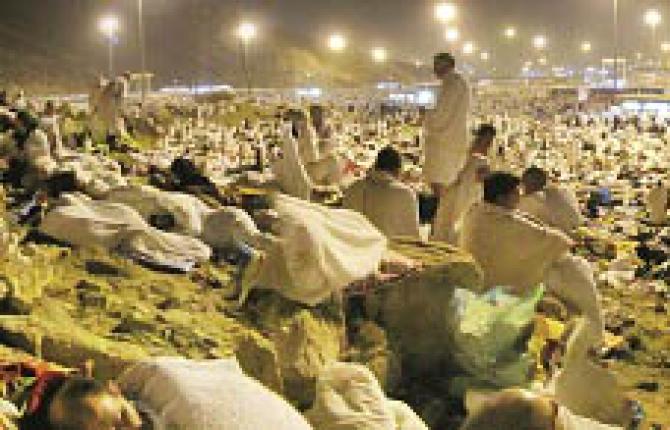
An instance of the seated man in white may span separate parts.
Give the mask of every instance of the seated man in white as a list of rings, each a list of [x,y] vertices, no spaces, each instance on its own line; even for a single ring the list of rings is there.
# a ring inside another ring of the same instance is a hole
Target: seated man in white
[[[541,283],[548,268],[568,253],[572,243],[571,239],[563,233],[531,219],[516,209],[520,199],[520,180],[511,174],[497,172],[488,177],[484,184],[484,201],[473,206],[464,220],[461,239],[461,247],[472,254],[483,270],[486,287],[504,286],[514,293],[523,293]]]
[[[574,231],[583,221],[578,204],[578,200],[572,191],[552,184],[548,184],[547,174],[543,169],[532,167],[523,172],[522,180],[524,195],[522,196],[518,207],[521,211],[533,216],[547,225],[558,229],[568,234]]]
[[[530,218],[516,209],[520,196],[519,179],[508,173],[494,173],[485,182],[483,203],[475,205],[465,219],[462,240],[462,247],[472,254],[483,270],[486,288],[500,286],[515,294],[525,294],[543,282],[547,290],[575,311],[583,322],[573,334],[563,370],[555,381],[557,398],[577,413],[604,422],[619,422],[624,414],[624,400],[613,376],[590,361],[588,351],[602,341],[603,328],[602,313],[595,283],[588,262],[569,253],[572,242],[567,235]],[[588,386],[609,386],[608,395],[593,396],[589,393],[579,397],[579,381],[585,381]],[[579,398],[581,402],[570,402],[571,398]]]
[[[286,122],[283,127],[281,139],[281,157],[276,160],[272,163],[272,170],[280,190],[287,195],[309,201],[312,197],[314,192],[325,192],[332,188],[319,186],[313,180],[306,168],[305,163],[300,154],[300,141],[305,141],[305,134],[309,130],[304,126],[305,122],[304,112],[296,110],[289,110],[285,116]]]
[[[367,177],[355,183],[345,191],[343,204],[344,208],[356,211],[364,215],[383,233],[388,237],[402,236],[420,239],[418,206],[418,202],[415,192],[398,179],[402,170],[402,159],[400,153],[392,147],[387,147],[379,152],[373,169],[368,173]]]

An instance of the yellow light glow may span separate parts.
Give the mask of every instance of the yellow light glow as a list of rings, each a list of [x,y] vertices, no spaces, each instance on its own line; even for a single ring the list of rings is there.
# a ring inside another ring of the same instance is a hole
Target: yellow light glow
[[[118,32],[119,28],[119,21],[117,17],[112,15],[101,18],[99,25],[99,29],[106,37],[111,38],[115,36]]]
[[[250,22],[243,22],[238,26],[237,31],[237,35],[242,41],[247,42],[251,41],[257,37],[257,32],[258,30],[256,25]]]
[[[374,48],[371,52],[372,57],[374,62],[381,63],[385,62],[387,60],[388,54],[385,48],[377,47],[378,48]]]
[[[447,41],[451,43],[454,43],[458,41],[460,37],[460,33],[458,29],[458,28],[453,27],[448,29],[447,30],[445,36]]]
[[[467,55],[471,55],[474,54],[475,50],[476,50],[475,45],[473,42],[466,42],[463,46],[463,54]]]
[[[533,38],[533,45],[535,49],[542,50],[546,48],[547,44],[547,40],[545,36],[541,35],[538,35]]]
[[[456,19],[458,12],[456,5],[452,3],[438,3],[435,7],[435,15],[436,19],[440,22],[445,23],[451,22]]]
[[[337,52],[341,52],[346,49],[347,45],[346,39],[343,35],[339,34],[334,34],[329,37],[328,42],[328,46],[330,50]]]
[[[645,12],[644,19],[645,24],[653,28],[654,28],[661,24],[662,20],[662,16],[660,12],[658,10],[654,9],[650,9]]]

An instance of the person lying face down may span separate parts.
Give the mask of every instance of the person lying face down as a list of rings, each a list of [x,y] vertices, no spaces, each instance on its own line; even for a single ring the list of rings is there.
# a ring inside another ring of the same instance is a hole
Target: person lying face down
[[[33,395],[28,405],[28,413],[20,420],[19,425],[20,430],[136,430],[142,427],[142,419],[130,402],[126,400],[113,383],[103,384],[91,378],[78,377],[59,377],[45,381],[33,387]]]

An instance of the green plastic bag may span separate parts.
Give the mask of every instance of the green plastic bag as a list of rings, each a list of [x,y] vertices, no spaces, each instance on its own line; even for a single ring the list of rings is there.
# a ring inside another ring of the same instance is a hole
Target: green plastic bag
[[[459,385],[463,385],[459,390],[474,386],[497,388],[527,385],[530,381],[531,370],[534,366],[532,358],[527,352],[527,345],[532,333],[535,310],[544,294],[544,286],[539,286],[526,297],[517,297],[507,294],[500,289],[495,289],[483,295],[478,295],[470,291],[456,290],[454,299],[451,325],[453,353],[456,362],[467,375]]]

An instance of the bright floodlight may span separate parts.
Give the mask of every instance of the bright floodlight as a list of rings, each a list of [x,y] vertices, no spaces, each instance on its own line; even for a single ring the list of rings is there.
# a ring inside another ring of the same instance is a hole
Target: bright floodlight
[[[516,37],[517,33],[517,31],[515,27],[507,27],[504,32],[504,36],[509,39],[512,39]]]
[[[463,46],[463,54],[468,55],[472,55],[475,51],[475,46],[473,42],[466,42]]]
[[[119,21],[117,17],[111,15],[102,18],[99,23],[100,30],[105,36],[109,38],[113,38],[117,33],[119,29]]]
[[[490,58],[490,54],[487,52],[482,52],[480,55],[480,59],[483,61],[488,61]]]
[[[547,64],[547,59],[545,58],[540,58],[538,61],[539,64],[543,66],[546,66]]]
[[[587,53],[591,52],[592,50],[592,45],[590,42],[586,41],[585,41],[581,44],[580,48],[582,52]]]
[[[447,23],[452,21],[456,18],[457,14],[457,8],[455,4],[451,3],[440,3],[435,6],[435,16],[437,20],[443,23]]]
[[[454,43],[458,41],[460,36],[460,33],[458,29],[454,27],[452,28],[447,29],[445,36],[447,41],[451,43]]]
[[[666,53],[670,52],[670,42],[663,42],[661,45],[661,50]]]
[[[256,38],[257,34],[257,26],[250,22],[243,22],[238,26],[237,31],[237,35],[243,42],[248,42]]]
[[[329,49],[336,52],[340,52],[347,48],[347,42],[344,36],[340,34],[334,34],[329,37],[328,41],[328,45]]]
[[[541,35],[538,35],[533,38],[533,45],[536,49],[541,50],[545,49],[547,45],[547,40],[545,36]]]
[[[377,47],[379,48],[374,48],[371,52],[372,57],[374,62],[381,63],[382,63],[386,61],[388,56],[387,52],[385,48]]]
[[[420,60],[416,60],[415,63],[414,62],[416,68],[420,68],[424,67],[425,63],[424,62]]]
[[[654,9],[650,9],[648,10],[647,10],[644,16],[644,20],[645,24],[653,28],[657,27],[662,21],[662,16],[658,10]]]

